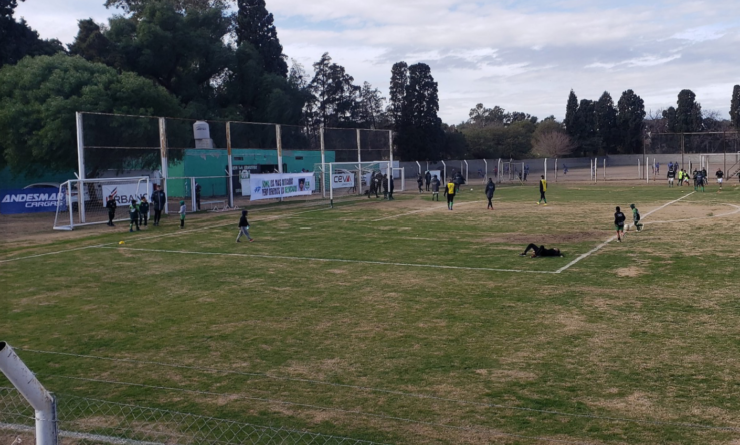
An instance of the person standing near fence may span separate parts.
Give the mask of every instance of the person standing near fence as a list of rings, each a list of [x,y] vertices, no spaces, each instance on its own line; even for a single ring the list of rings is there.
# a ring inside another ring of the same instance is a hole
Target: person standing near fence
[[[179,214],[180,218],[180,229],[184,228],[186,212],[186,208],[185,201],[181,199],[180,204]]]
[[[669,168],[667,175],[669,188],[674,186],[675,172],[672,168],[670,170]]]
[[[430,190],[430,185],[432,177],[431,173],[427,170],[425,174],[425,179],[426,191],[429,192]]]
[[[243,209],[242,214],[239,223],[239,232],[236,239],[236,242],[240,242],[241,235],[245,235],[249,240],[250,243],[255,241],[250,237],[249,230],[250,227],[247,218],[248,211]]]
[[[136,200],[132,199],[129,207],[130,221],[130,232],[134,232],[133,227],[136,226],[136,231],[140,231],[139,222],[139,206]]]
[[[389,188],[388,199],[390,200],[394,200],[393,196],[394,188],[394,181],[392,173],[391,175],[388,179],[389,184]]]
[[[434,201],[436,196],[436,201],[439,201],[439,195],[440,181],[437,177],[437,175],[434,175],[434,176],[431,183],[432,187],[432,201]]]
[[[201,192],[202,188],[200,184],[196,182],[195,185],[195,189],[196,207],[199,212],[201,209]]]
[[[154,190],[152,196],[152,202],[154,206],[154,221],[153,225],[158,226],[161,218],[161,214],[165,207],[166,203],[166,198],[165,194],[162,190],[161,186],[154,185]]]
[[[106,207],[108,210],[108,216],[109,220],[107,224],[107,225],[112,227],[115,226],[113,222],[115,215],[117,204],[113,195],[109,195],[106,202]]]
[[[147,226],[148,221],[149,209],[149,204],[147,201],[146,196],[142,196],[139,208],[139,225]]]
[[[488,204],[487,208],[491,210],[494,210],[492,203],[493,196],[495,191],[495,185],[491,177],[489,179],[485,189],[486,196],[488,200]]]
[[[452,179],[449,179],[448,183],[446,186],[444,193],[447,197],[448,208],[449,210],[453,210],[454,199],[457,185],[455,183]]]
[[[423,192],[423,179],[421,174],[419,174],[417,178],[417,180],[418,190],[420,194]]]
[[[540,198],[536,205],[539,205],[544,199],[544,204],[546,207],[547,203],[546,196],[545,196],[547,189],[547,182],[545,179],[544,175],[541,175],[541,179],[539,184]]]

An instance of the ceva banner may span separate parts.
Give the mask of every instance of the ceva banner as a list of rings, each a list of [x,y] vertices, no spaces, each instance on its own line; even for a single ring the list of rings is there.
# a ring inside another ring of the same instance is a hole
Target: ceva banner
[[[278,173],[276,174],[252,174],[250,178],[250,185],[251,193],[250,200],[254,200],[278,198],[307,195],[311,195],[314,185],[314,177],[313,173],[304,173],[282,174]]]
[[[333,189],[341,188],[351,188],[355,186],[354,175],[353,173],[344,173],[340,174],[333,174],[332,177]]]
[[[5,190],[0,193],[2,197],[0,200],[0,213],[5,214],[12,214],[56,211],[59,188],[33,188],[31,189],[23,189]],[[66,204],[66,199],[62,197],[62,203]],[[66,210],[66,206],[62,206],[61,210]]]
[[[133,198],[140,202],[142,197],[146,196],[148,201],[150,200],[152,189],[152,183],[149,184],[149,190],[146,190],[146,182],[142,182],[140,183],[136,182],[105,185],[102,185],[103,201],[104,206],[108,196],[113,195],[118,206],[129,206]]]

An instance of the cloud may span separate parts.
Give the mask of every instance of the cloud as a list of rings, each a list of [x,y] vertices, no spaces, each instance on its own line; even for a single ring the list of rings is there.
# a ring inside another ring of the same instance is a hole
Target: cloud
[[[440,116],[447,122],[458,122],[466,118],[469,109],[477,103],[530,113],[542,117],[552,114],[562,119],[569,90],[573,88],[580,98],[596,99],[605,91],[611,91],[615,101],[624,90],[632,89],[644,98],[648,109],[673,105],[680,89],[692,88],[705,109],[716,109],[726,116],[733,84],[738,83],[737,67],[740,63],[740,3],[735,0],[716,0],[711,4],[690,0],[548,0],[482,0],[474,2],[455,0],[377,0],[370,2],[327,0],[267,0],[267,7],[275,16],[275,23],[286,54],[302,63],[311,72],[311,64],[328,51],[334,62],[344,66],[358,84],[366,80],[387,94],[392,63],[403,60],[410,64],[418,62],[428,63],[439,86]],[[17,8],[43,37],[56,37],[69,44],[77,31],[76,20],[90,16],[101,22],[114,13],[102,7],[103,0],[30,0]]]

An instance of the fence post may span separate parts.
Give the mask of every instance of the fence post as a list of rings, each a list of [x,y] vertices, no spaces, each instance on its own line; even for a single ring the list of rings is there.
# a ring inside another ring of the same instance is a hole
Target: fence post
[[[390,181],[392,180],[393,170],[393,135],[392,130],[389,130],[389,158],[390,160],[388,164],[388,175],[387,179],[388,183],[388,189],[390,192]]]
[[[76,112],[77,141],[78,161],[79,174],[78,177],[79,181],[78,190],[78,206],[80,217],[80,222],[85,223],[85,199],[84,180],[86,179],[84,155],[84,142],[83,119],[83,114],[80,112]],[[73,211],[70,208],[70,213]]]
[[[58,435],[56,409],[56,403],[52,394],[47,391],[23,362],[6,342],[0,340],[0,369],[8,379],[30,404],[35,411],[36,445],[57,445]]]
[[[638,179],[641,179],[642,174],[641,165],[640,159],[638,157],[637,161],[638,167]]]
[[[463,161],[465,165],[466,176],[465,181],[466,179],[466,184],[469,184],[469,166],[467,160],[463,160]]]
[[[333,181],[330,174],[329,184],[330,198],[330,208],[333,208]],[[329,168],[331,172],[333,172],[332,163],[329,163]]]
[[[360,129],[356,129],[357,157],[358,155],[358,171],[357,176],[359,196],[363,194],[362,185],[362,166],[361,161],[362,163],[361,156],[361,140]]]
[[[483,159],[485,166],[485,175],[483,179],[484,179],[484,183],[486,183],[488,175],[488,167],[487,160],[485,159]]]
[[[547,158],[544,158],[544,172],[545,180],[547,180]]]
[[[603,161],[603,177],[605,181],[606,179],[606,157]]]

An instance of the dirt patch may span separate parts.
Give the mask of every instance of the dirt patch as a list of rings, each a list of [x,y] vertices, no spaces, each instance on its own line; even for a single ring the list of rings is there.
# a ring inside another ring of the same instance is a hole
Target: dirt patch
[[[616,273],[618,277],[636,277],[641,275],[644,273],[640,268],[633,266],[629,266],[631,267],[616,269]]]

